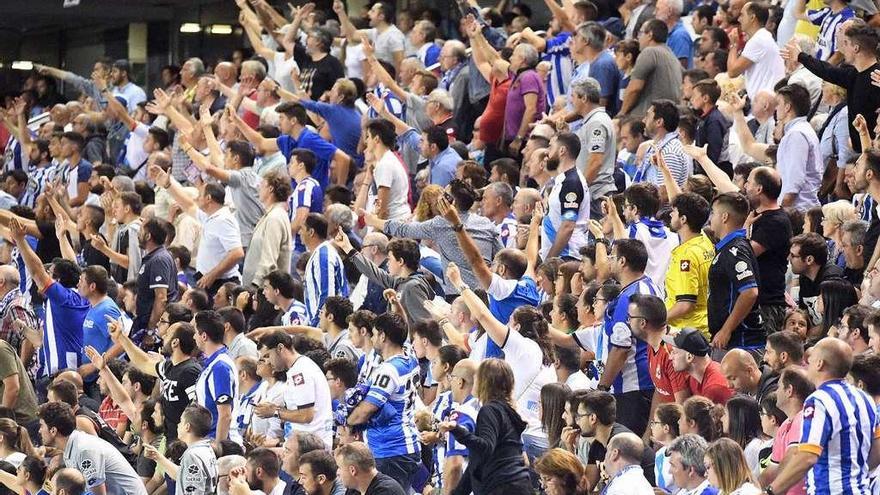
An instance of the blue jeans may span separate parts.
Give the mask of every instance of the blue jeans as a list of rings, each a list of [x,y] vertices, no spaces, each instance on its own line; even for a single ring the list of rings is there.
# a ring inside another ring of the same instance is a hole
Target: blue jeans
[[[413,478],[422,460],[418,454],[405,454],[407,455],[393,456],[387,458],[375,459],[377,470],[382,473],[392,478],[400,484],[405,493],[411,493]]]

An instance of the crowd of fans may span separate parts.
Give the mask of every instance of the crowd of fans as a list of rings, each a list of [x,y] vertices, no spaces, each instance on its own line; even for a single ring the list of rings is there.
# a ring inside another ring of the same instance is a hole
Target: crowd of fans
[[[837,495],[880,493],[880,211],[880,63],[880,12],[871,0],[706,1],[658,0],[544,0],[552,21],[541,27],[523,2],[482,9],[475,0],[461,1],[453,18],[433,8],[399,11],[382,0],[357,13],[335,0],[330,11],[306,4],[284,13],[263,0],[236,0],[248,44],[226,60],[193,59],[163,69],[161,85],[148,92],[133,82],[128,61],[99,59],[88,76],[38,64],[19,91],[3,101],[0,143],[0,493],[168,495],[518,494]],[[77,99],[64,102],[59,85]]]

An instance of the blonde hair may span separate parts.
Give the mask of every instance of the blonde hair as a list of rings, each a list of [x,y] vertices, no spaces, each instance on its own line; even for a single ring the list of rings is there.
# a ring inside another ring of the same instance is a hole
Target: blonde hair
[[[433,209],[432,205],[436,205],[444,193],[443,188],[438,185],[432,184],[425,187],[421,194],[415,209],[414,214],[416,221],[423,222],[431,219],[437,216],[437,212]]]
[[[491,358],[483,361],[478,368],[475,395],[483,406],[494,399],[505,403],[512,404],[512,396],[514,388],[514,376],[511,368],[509,364],[503,360],[495,358]]]
[[[856,212],[855,208],[851,202],[843,200],[839,200],[834,202],[826,204],[821,207],[824,219],[835,223],[838,227],[843,225],[847,221],[852,220],[856,218]]]
[[[747,482],[757,486],[740,445],[730,438],[720,438],[710,444],[706,451],[705,457],[711,461],[713,469],[718,480],[719,495],[729,495],[738,489]]]

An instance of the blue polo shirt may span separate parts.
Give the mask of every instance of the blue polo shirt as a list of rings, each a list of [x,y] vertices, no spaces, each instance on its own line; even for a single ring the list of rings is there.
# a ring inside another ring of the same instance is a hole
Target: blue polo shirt
[[[116,303],[111,298],[107,297],[94,306],[90,308],[83,321],[82,329],[84,346],[90,346],[94,348],[102,354],[108,350],[113,344],[109,334],[107,316],[115,320],[119,318],[122,314]],[[97,379],[97,374],[92,374],[84,380],[91,383]],[[90,360],[83,351],[81,358],[83,363],[90,363]]]
[[[319,135],[308,129],[304,129],[300,134],[298,138],[288,135],[282,135],[276,139],[277,146],[284,156],[287,164],[290,162],[292,151],[297,148],[302,148],[310,150],[315,153],[317,160],[315,167],[311,174],[313,178],[317,180],[323,190],[327,189],[329,185],[329,174],[330,164],[338,148],[324,139]]]

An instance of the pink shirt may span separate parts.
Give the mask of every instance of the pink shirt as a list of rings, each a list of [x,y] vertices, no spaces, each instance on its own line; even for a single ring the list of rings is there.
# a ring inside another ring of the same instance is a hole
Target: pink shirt
[[[801,428],[803,420],[803,413],[802,411],[792,418],[787,418],[779,427],[772,446],[771,461],[778,465],[781,463],[788,448],[799,443]],[[806,479],[792,486],[787,492],[787,495],[806,495]]]

